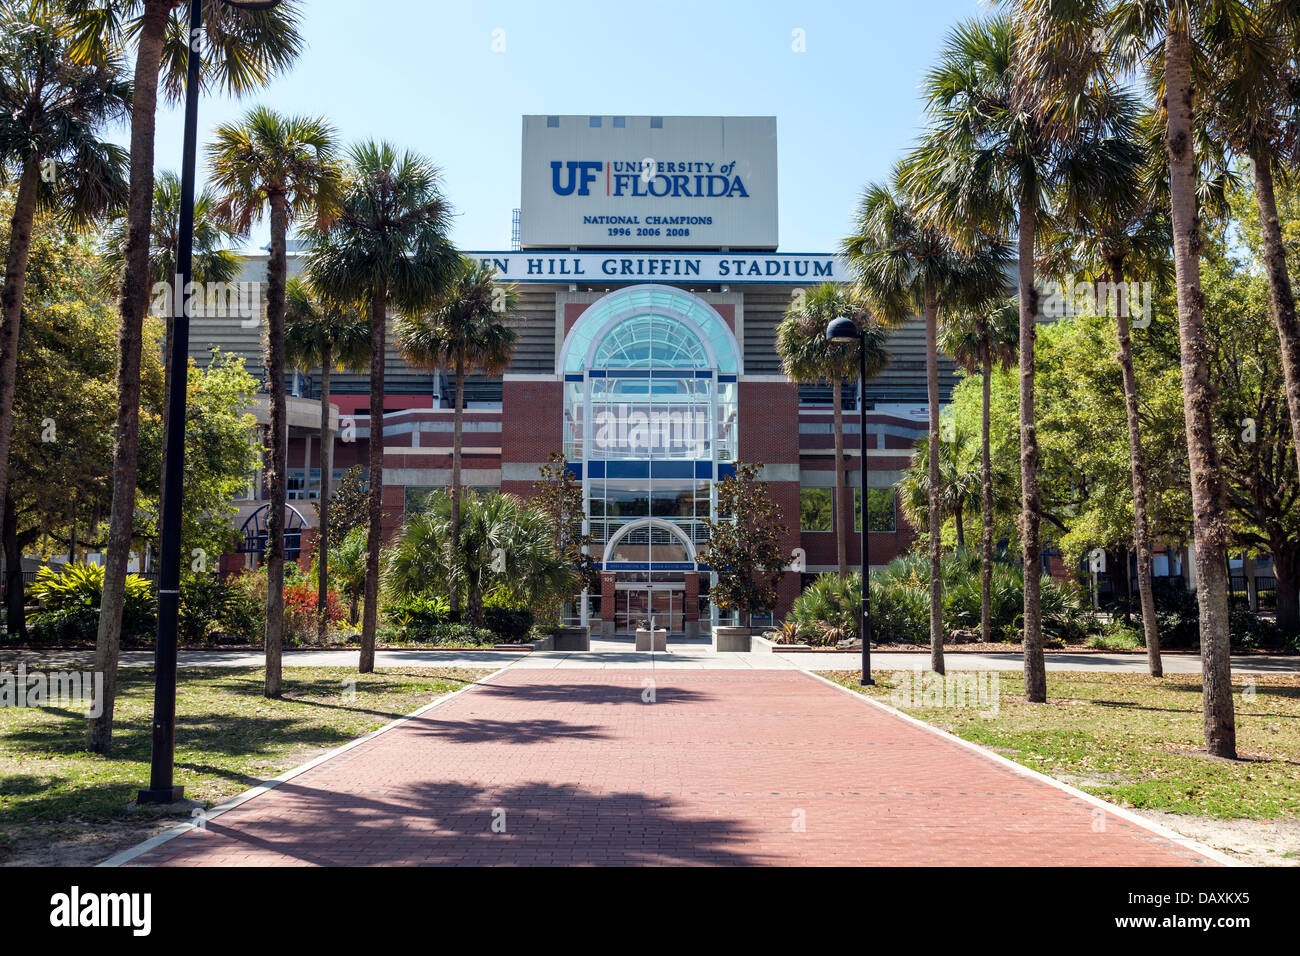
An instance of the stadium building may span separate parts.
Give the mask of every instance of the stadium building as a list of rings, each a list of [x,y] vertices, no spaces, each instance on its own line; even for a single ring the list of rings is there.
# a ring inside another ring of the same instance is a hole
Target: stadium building
[[[521,194],[511,249],[468,251],[520,289],[519,341],[509,369],[500,376],[467,378],[463,468],[465,485],[529,496],[550,453],[563,452],[582,481],[595,554],[603,572],[600,592],[575,597],[571,618],[622,634],[652,614],[673,633],[691,635],[720,618],[707,599],[709,570],[698,560],[717,485],[740,462],[759,463],[790,528],[787,543],[799,571],[785,576],[776,615],[786,611],[807,575],[835,568],[834,521],[852,521],[848,552],[855,567],[862,525],[857,414],[846,414],[849,487],[843,501],[833,502],[831,390],[797,386],[783,374],[775,347],[776,327],[800,290],[822,281],[847,281],[843,264],[829,251],[783,252],[778,243],[777,123],[775,117],[537,116],[523,117]],[[367,376],[337,373],[332,377],[335,481],[352,465],[366,465],[370,430],[383,428],[386,535],[430,492],[449,485],[455,377],[445,369],[431,373],[409,366],[394,350],[387,354],[383,422],[370,421]],[[859,394],[846,391],[846,413],[868,403],[870,564],[881,565],[908,549],[911,540],[894,490],[926,425],[923,327],[916,319],[891,335],[891,365]],[[290,377],[289,453],[290,524],[312,528],[320,485],[318,380],[295,372]],[[258,331],[225,321],[194,319],[192,337],[197,362],[214,346],[241,354],[254,376],[264,369]],[[266,502],[259,478],[239,508],[249,553],[226,558],[228,568],[255,559]],[[244,280],[265,279],[265,255],[247,259]],[[941,360],[941,396],[946,400],[954,380],[950,361]],[[290,251],[291,272],[302,264]]]

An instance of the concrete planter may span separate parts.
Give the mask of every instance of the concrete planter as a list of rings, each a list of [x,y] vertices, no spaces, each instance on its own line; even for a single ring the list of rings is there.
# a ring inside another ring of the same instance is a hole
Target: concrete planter
[[[779,644],[765,637],[754,635],[751,639],[751,651],[755,653],[784,653],[793,651],[800,652],[813,650],[810,646],[805,644]]]
[[[749,652],[751,648],[751,632],[749,627],[715,626],[712,630],[713,646],[714,653],[733,652]]]
[[[561,651],[590,651],[590,632],[588,627],[561,627],[554,634],[554,650]]]
[[[666,651],[666,644],[667,630],[657,628],[653,631],[638,629],[636,633],[636,651],[657,651],[662,652]]]
[[[700,638],[700,621],[684,621],[684,637],[688,639],[696,638]]]

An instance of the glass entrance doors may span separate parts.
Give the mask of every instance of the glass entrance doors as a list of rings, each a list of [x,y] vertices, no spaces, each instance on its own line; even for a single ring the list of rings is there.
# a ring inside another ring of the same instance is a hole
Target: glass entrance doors
[[[615,632],[621,634],[631,634],[644,622],[653,618],[655,626],[666,628],[670,634],[684,632],[684,584],[672,583],[651,583],[632,582],[616,584],[615,605]]]

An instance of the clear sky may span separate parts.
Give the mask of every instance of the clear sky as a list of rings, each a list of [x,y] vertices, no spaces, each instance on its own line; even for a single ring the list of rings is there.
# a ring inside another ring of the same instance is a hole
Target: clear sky
[[[918,84],[952,24],[985,11],[979,0],[866,0],[860,2],[659,0],[652,2],[435,2],[431,0],[305,0],[303,30],[307,46],[293,70],[243,102],[209,95],[200,102],[200,151],[215,124],[236,119],[251,104],[258,101],[286,113],[324,114],[346,142],[379,137],[424,153],[440,166],[457,215],[453,239],[463,249],[509,249],[511,210],[519,205],[521,116],[528,113],[626,115],[776,115],[779,147],[780,249],[795,252],[833,251],[846,231],[861,186],[886,175],[917,134],[921,111]],[[180,170],[181,110],[162,108],[157,129],[157,166]],[[264,223],[253,232],[252,243],[265,244],[269,233]],[[805,52],[795,52],[796,30],[801,30]]]

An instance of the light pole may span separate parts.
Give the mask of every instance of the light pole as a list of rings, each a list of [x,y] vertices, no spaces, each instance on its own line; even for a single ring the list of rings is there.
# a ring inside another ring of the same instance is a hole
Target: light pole
[[[860,539],[860,554],[862,585],[860,630],[862,647],[860,684],[864,686],[875,685],[871,675],[870,657],[871,629],[870,613],[868,544],[869,540],[869,511],[868,488],[869,461],[867,446],[867,417],[865,397],[866,365],[866,333],[851,318],[841,317],[832,320],[827,326],[826,337],[829,342],[840,344],[856,343],[859,351],[859,381],[861,385],[861,396],[859,400],[859,420],[860,472],[862,524]],[[836,462],[836,468],[842,468],[842,462]]]
[[[190,302],[191,297],[197,136],[197,110],[201,76],[202,0],[190,0],[181,190],[176,274],[172,291],[173,327],[171,350],[166,359],[170,375],[170,391],[166,397],[169,423],[161,512],[159,589],[155,655],[155,691],[150,779],[149,788],[138,791],[138,804],[168,804],[183,798],[183,787],[173,784],[177,654],[177,630],[180,590],[181,530]],[[278,5],[282,0],[245,1],[215,0],[235,9],[268,10]]]

